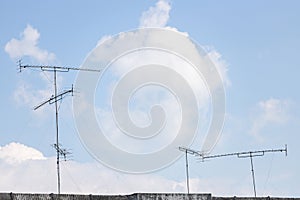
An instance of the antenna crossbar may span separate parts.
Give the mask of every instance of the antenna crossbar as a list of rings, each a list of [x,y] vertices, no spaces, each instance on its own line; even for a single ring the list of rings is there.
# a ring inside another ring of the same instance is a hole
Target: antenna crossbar
[[[47,100],[34,107],[34,110],[36,110],[44,105],[48,103],[51,104],[52,104],[63,99],[64,96],[69,93],[72,93],[73,96],[73,85],[72,88],[68,90],[66,90],[62,92],[55,96],[52,96]]]
[[[216,158],[230,156],[237,156],[239,158],[249,158],[250,156],[252,157],[263,156],[266,154],[264,153],[285,152],[287,156],[287,146],[286,144],[284,149],[274,149],[262,150],[254,151],[240,152],[232,153],[222,154],[207,156],[199,155],[203,162],[206,159]]]
[[[61,72],[67,72],[71,70],[89,71],[92,72],[99,72],[102,70],[94,69],[81,68],[71,67],[54,66],[50,66],[34,65],[23,65],[19,64],[19,69],[21,73],[22,69],[29,68],[34,68],[39,69],[43,71],[53,71],[55,70]]]

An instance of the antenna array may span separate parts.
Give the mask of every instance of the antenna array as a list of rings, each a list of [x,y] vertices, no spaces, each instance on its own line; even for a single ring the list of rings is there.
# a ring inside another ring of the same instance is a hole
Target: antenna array
[[[254,195],[256,198],[257,194],[256,191],[255,178],[253,162],[253,157],[263,156],[267,153],[285,152],[286,157],[287,155],[287,146],[286,144],[284,149],[275,149],[259,150],[243,152],[239,152],[223,154],[213,155],[206,155],[202,152],[191,149],[184,147],[179,147],[179,150],[183,152],[185,152],[186,169],[187,185],[187,191],[189,195],[189,183],[188,164],[188,154],[190,154],[199,157],[200,161],[204,162],[205,161],[209,159],[232,156],[236,156],[239,158],[250,158],[251,170],[252,175],[252,179]]]
[[[62,91],[63,92],[58,93],[57,84],[57,72],[68,72],[72,70],[80,71],[95,72],[100,72],[100,70],[93,69],[79,68],[72,67],[52,66],[30,65],[22,65],[21,61],[20,59],[18,63],[19,65],[19,70],[21,73],[22,69],[30,68],[39,69],[43,71],[46,71],[53,72],[54,86],[54,94],[50,98],[45,101],[34,107],[34,110],[36,110],[44,105],[48,103],[51,104],[55,104],[55,108],[56,130],[56,143],[52,145],[56,151],[57,159],[57,190],[59,195],[61,191],[60,178],[60,158],[63,157],[65,161],[67,160],[67,156],[71,154],[67,149],[61,148],[61,146],[59,143],[59,134],[58,113],[58,101],[62,100],[64,96],[65,96],[70,93],[73,97],[73,84],[71,89]]]

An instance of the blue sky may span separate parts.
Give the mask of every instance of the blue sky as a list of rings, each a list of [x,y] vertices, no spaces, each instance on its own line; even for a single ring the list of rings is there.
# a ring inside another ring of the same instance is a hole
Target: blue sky
[[[209,51],[223,70],[223,78],[227,81],[226,92],[226,118],[222,135],[212,154],[274,148],[282,148],[288,143],[289,151],[288,158],[281,154],[269,154],[254,160],[257,180],[258,195],[283,196],[299,196],[300,176],[298,170],[300,166],[298,145],[300,125],[299,66],[300,26],[299,1],[188,1],[162,1],[164,6],[159,7],[156,1],[126,1],[50,1],[46,2],[28,1],[1,1],[0,6],[0,20],[1,30],[0,44],[1,76],[0,80],[1,90],[0,163],[0,173],[4,181],[0,181],[0,191],[29,192],[55,192],[55,153],[50,145],[54,142],[54,108],[47,105],[39,111],[31,110],[35,105],[51,95],[52,79],[51,74],[30,70],[18,73],[16,61],[22,56],[24,64],[51,64],[76,67],[80,66],[89,53],[97,44],[101,38],[113,35],[140,27],[144,15],[147,10],[149,15],[144,18],[147,22],[157,11],[165,14],[155,16],[158,21],[149,23],[155,26],[168,26],[184,32]],[[73,160],[63,164],[63,184],[62,191],[69,192],[113,194],[139,192],[185,192],[184,158],[180,159],[171,166],[150,174],[134,175],[120,173],[99,164],[84,149],[77,135],[72,112],[72,97],[66,97],[60,106],[60,119],[61,141],[65,147],[72,149]],[[230,158],[217,159],[209,162],[200,163],[190,156],[191,180],[191,192],[209,192],[215,195],[252,195],[251,177],[249,160]],[[75,80],[77,71],[59,75],[59,87],[66,90]],[[7,50],[6,45],[24,39],[26,29],[28,33],[21,54],[17,49]],[[33,176],[38,184],[34,184],[30,181]],[[106,180],[106,184],[99,183],[99,179]],[[50,182],[44,183],[42,177]],[[198,148],[196,143],[192,148]]]

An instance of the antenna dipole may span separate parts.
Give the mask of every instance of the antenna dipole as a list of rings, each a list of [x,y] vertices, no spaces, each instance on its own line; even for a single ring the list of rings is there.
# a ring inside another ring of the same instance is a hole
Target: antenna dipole
[[[254,194],[255,198],[257,195],[255,181],[254,166],[253,161],[253,157],[263,156],[267,153],[285,152],[286,157],[288,152],[287,147],[287,145],[285,145],[285,148],[281,149],[275,149],[259,150],[253,151],[239,152],[222,154],[212,155],[207,155],[207,156],[202,152],[187,148],[183,147],[179,147],[179,150],[185,152],[186,154],[186,158],[188,153],[192,155],[200,157],[201,162],[202,161],[205,161],[209,159],[224,157],[231,156],[236,156],[239,158],[250,158],[251,169],[252,177],[252,181]],[[187,174],[187,178],[188,194],[189,192],[189,186],[188,173],[188,169],[186,169]],[[188,163],[187,165],[188,160],[186,159],[186,168],[188,168]]]
[[[60,147],[59,140],[59,134],[58,105],[58,101],[59,101],[67,94],[71,92],[73,96],[73,84],[71,89],[67,90],[64,91],[58,94],[57,87],[57,72],[68,72],[71,70],[83,71],[92,72],[99,72],[102,70],[92,69],[82,68],[70,67],[54,66],[32,65],[22,65],[21,60],[18,61],[19,66],[19,70],[21,73],[22,69],[28,68],[32,68],[39,69],[43,71],[48,71],[53,72],[54,84],[54,95],[53,95],[47,100],[34,107],[34,111],[41,107],[47,103],[51,104],[55,103],[55,111],[56,133],[56,144],[53,145],[56,151],[57,159],[56,165],[57,167],[57,191],[60,196],[61,191],[60,174],[60,156],[63,156],[65,160],[67,155],[71,153],[66,150],[67,149],[63,149]]]

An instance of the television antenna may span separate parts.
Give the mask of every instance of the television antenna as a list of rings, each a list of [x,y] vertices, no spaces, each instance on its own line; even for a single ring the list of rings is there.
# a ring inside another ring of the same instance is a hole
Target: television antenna
[[[54,95],[53,95],[48,99],[45,101],[34,107],[34,110],[36,110],[44,105],[48,103],[50,104],[54,104],[55,106],[55,111],[56,133],[56,143],[52,145],[56,151],[57,161],[56,163],[57,167],[57,191],[59,195],[61,191],[60,176],[60,159],[62,156],[66,162],[67,155],[71,154],[67,149],[63,149],[60,144],[59,141],[59,137],[58,110],[58,101],[62,100],[67,94],[71,93],[72,97],[74,92],[73,88],[73,84],[71,89],[63,91],[59,93],[58,94],[57,81],[57,73],[60,72],[68,72],[72,70],[80,71],[95,72],[99,72],[102,70],[92,69],[83,68],[69,67],[56,66],[32,65],[22,65],[22,64],[21,60],[18,61],[19,66],[19,70],[21,73],[22,69],[24,69],[28,68],[39,69],[43,71],[53,72]]]
[[[236,156],[239,158],[250,158],[251,169],[252,177],[252,181],[254,194],[255,198],[257,195],[255,182],[255,178],[253,162],[253,157],[263,156],[267,153],[272,153],[285,152],[286,157],[287,155],[287,146],[286,144],[284,149],[275,149],[259,150],[242,152],[228,153],[224,154],[210,155],[205,155],[203,152],[183,147],[179,147],[179,150],[185,152],[186,169],[187,185],[187,190],[189,195],[189,183],[188,164],[188,154],[189,154],[200,157],[200,160],[204,162],[205,161],[209,159],[232,156]]]
[[[196,156],[203,156],[203,155],[200,151],[196,151],[192,149],[183,147],[179,147],[179,150],[185,153],[185,157],[186,171],[186,179],[187,191],[188,195],[190,193],[189,180],[189,175],[188,160],[188,154],[190,154]]]

